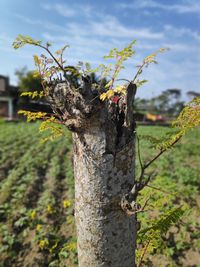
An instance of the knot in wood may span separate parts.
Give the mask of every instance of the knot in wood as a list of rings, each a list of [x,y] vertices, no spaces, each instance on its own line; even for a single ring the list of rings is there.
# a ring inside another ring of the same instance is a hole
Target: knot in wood
[[[134,195],[131,193],[127,194],[126,194],[122,197],[121,202],[121,207],[124,212],[125,210],[125,213],[129,216],[130,216],[136,213],[140,210],[141,210],[141,205],[135,201]]]

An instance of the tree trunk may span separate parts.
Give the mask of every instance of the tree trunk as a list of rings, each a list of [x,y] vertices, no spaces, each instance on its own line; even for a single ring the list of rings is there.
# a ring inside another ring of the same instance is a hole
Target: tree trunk
[[[114,155],[106,151],[106,134],[103,128],[98,125],[89,130],[85,135],[89,148],[86,149],[84,144],[79,135],[75,134],[73,138],[74,144],[74,162],[75,184],[75,198],[76,204],[75,213],[78,242],[78,251],[79,267],[134,267],[135,257],[134,253],[135,249],[135,221],[132,215],[130,218],[121,208],[120,203],[122,196],[130,191],[133,186],[134,178],[134,153],[133,142],[128,143],[125,147]]]
[[[127,88],[127,96],[112,100],[101,102],[98,97],[94,99],[94,94],[90,87],[85,90],[73,91],[65,85],[61,83],[60,87],[54,88],[50,92],[50,97],[55,98],[57,102],[55,106],[59,108],[66,118],[66,124],[73,132],[74,158],[75,190],[75,215],[77,231],[78,249],[78,258],[80,267],[135,267],[136,224],[134,214],[130,216],[125,211],[122,206],[122,201],[124,196],[128,196],[134,184],[134,177],[135,155],[134,147],[135,139],[134,135],[135,125],[133,118],[133,105],[134,95],[136,88],[134,84],[130,84]],[[68,95],[64,105],[57,103],[63,99],[63,95]],[[62,91],[62,97],[58,97],[60,91]]]

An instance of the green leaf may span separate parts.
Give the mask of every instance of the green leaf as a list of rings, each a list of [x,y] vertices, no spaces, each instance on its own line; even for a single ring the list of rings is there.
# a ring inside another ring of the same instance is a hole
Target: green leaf
[[[41,41],[30,38],[32,37],[26,36],[19,34],[16,38],[12,45],[13,45],[13,48],[16,49],[20,48],[27,44],[29,44],[37,46],[41,45]]]
[[[56,55],[62,55],[67,48],[69,48],[69,45],[65,45],[64,47],[60,49],[55,52]]]
[[[185,209],[181,206],[176,208],[175,208],[167,212],[159,218],[153,222],[152,226],[151,226],[140,231],[139,236],[142,237],[142,236],[150,231],[159,231],[161,235],[162,234],[165,234],[169,229],[172,225],[178,222],[185,212]]]
[[[59,253],[59,257],[62,258],[68,258],[69,257],[69,253],[66,251],[62,251]]]
[[[136,83],[137,88],[141,87],[142,85],[148,82],[148,80],[144,80],[146,79],[142,80],[137,80]]]

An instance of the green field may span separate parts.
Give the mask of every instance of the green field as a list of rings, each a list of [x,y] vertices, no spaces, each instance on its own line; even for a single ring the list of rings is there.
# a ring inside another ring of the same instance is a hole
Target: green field
[[[73,198],[74,194],[72,162],[71,137],[69,133],[61,139],[44,143],[40,142],[41,136],[38,132],[38,124],[16,123],[0,123],[0,267],[22,267],[40,266],[71,267],[77,265],[76,243],[73,210]],[[159,189],[147,188],[140,197],[141,203],[149,198],[148,210],[137,217],[142,221],[142,227],[150,225],[152,221],[166,211],[174,207],[187,204],[186,213],[178,225],[172,227],[168,233],[163,237],[159,244],[146,258],[146,266],[200,266],[200,194],[199,169],[200,155],[199,128],[188,135],[171,151],[166,153],[154,167],[157,172],[157,177],[150,185]],[[138,129],[140,134],[150,134],[159,137],[170,129],[161,127],[144,126]],[[156,151],[149,148],[148,141],[141,141],[141,153],[144,160],[152,158]]]

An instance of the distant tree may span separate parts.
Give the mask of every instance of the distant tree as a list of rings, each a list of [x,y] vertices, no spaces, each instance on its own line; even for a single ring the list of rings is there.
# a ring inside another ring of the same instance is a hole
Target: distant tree
[[[162,95],[165,96],[165,103],[163,103],[164,104],[165,112],[172,116],[177,116],[180,112],[182,109],[184,105],[184,103],[185,102],[181,101],[181,91],[182,90],[174,88],[176,89],[168,89],[164,91]],[[162,103],[161,103],[160,108],[161,110],[162,108]]]
[[[189,91],[188,90],[187,95],[189,98],[200,97],[200,93],[199,93],[195,91]]]
[[[22,93],[27,92],[38,92],[42,90],[41,79],[37,74],[35,71],[28,71],[27,67],[24,67],[20,69],[15,71],[15,75],[16,75],[18,79],[18,83],[19,91],[18,90],[19,97]],[[20,106],[25,105],[30,103],[31,99],[27,96],[26,96],[18,99],[18,105]]]
[[[154,113],[164,114],[172,116],[177,116],[184,106],[184,102],[181,99],[181,90],[179,89],[168,89],[164,91],[159,95],[150,99],[136,99],[135,103],[136,107],[136,109],[141,110],[145,110]]]
[[[18,80],[19,91],[20,93],[25,92],[32,91],[41,91],[42,89],[41,80],[40,75],[39,77],[35,71],[28,71],[27,67],[23,67],[22,69],[16,70],[15,75],[17,76]]]

